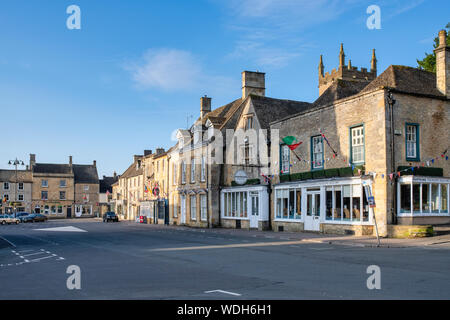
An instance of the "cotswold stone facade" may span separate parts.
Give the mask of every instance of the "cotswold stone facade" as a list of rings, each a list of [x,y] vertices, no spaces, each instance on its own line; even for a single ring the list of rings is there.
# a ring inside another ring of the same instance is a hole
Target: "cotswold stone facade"
[[[36,157],[33,153],[30,157],[30,168],[32,175],[32,196],[31,211],[44,214],[51,218],[69,218],[92,217],[99,214],[99,184],[96,163],[95,160],[92,165],[80,165],[72,163],[72,157],[69,157],[69,164],[58,164],[36,163]]]
[[[391,66],[375,79],[367,83],[338,78],[324,90],[314,104],[314,108],[271,124],[271,130],[279,130],[279,136],[294,136],[303,143],[293,152],[285,152],[288,146],[273,142],[271,154],[287,155],[283,157],[272,157],[271,163],[276,175],[273,181],[274,191],[271,198],[273,213],[271,217],[273,230],[305,230],[362,235],[375,233],[375,216],[379,234],[385,237],[396,230],[389,225],[402,224],[438,224],[450,222],[449,208],[450,164],[448,160],[450,141],[448,126],[450,115],[449,95],[442,83],[448,69],[448,60],[441,58],[438,75],[406,66]],[[374,198],[377,207],[370,206],[370,193]],[[341,47],[340,68],[344,67],[343,51]],[[320,59],[319,72],[324,68]],[[438,49],[447,52],[448,48],[442,49]]]

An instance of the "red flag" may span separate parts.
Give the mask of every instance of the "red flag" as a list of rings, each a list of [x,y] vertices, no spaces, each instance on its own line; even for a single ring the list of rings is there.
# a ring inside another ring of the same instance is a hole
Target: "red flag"
[[[293,151],[294,150],[300,145],[303,143],[301,142],[298,143],[289,145],[288,144],[289,149]]]

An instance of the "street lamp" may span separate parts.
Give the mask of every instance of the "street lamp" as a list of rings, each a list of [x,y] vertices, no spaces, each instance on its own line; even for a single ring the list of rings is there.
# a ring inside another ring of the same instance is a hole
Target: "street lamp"
[[[23,161],[16,158],[15,160],[9,160],[8,165],[14,166],[15,168],[15,179],[14,202],[14,211],[18,210],[16,209],[18,198],[17,200],[18,186],[18,166],[25,166],[24,162]],[[15,214],[17,213],[16,211]]]

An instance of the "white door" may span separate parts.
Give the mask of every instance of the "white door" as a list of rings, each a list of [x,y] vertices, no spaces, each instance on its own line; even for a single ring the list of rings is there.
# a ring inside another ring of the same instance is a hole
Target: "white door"
[[[253,191],[250,196],[250,202],[251,206],[250,215],[250,228],[258,228],[259,214],[259,196],[258,192],[253,193]]]
[[[186,222],[186,196],[182,195],[181,198],[181,224],[185,224]]]
[[[307,212],[306,212],[304,228],[305,230],[314,231],[319,231],[320,229],[320,201],[321,199],[320,192],[311,192],[307,193]]]

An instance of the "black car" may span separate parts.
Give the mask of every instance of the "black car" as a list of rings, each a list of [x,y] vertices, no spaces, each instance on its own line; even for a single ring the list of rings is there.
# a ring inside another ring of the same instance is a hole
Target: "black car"
[[[27,222],[44,222],[48,220],[48,218],[44,215],[36,213],[35,213],[22,217],[22,222],[26,223]]]
[[[118,217],[115,213],[116,212],[106,212],[103,216],[103,222],[107,222],[111,221],[115,222],[119,222],[119,218]]]
[[[22,223],[23,222],[23,218],[30,215],[30,213],[24,212],[19,212],[15,214],[15,217],[19,219]]]

